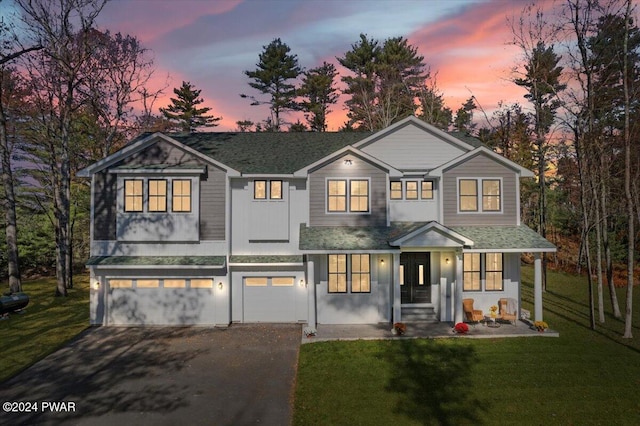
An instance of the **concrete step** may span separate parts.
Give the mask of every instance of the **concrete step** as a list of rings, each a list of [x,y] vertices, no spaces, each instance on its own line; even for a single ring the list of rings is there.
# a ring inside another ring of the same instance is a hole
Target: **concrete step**
[[[402,321],[405,322],[438,322],[439,320],[435,311],[434,307],[401,307]]]

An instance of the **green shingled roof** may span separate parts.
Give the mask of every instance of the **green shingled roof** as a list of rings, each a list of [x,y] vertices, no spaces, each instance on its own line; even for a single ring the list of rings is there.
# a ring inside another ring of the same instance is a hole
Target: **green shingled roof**
[[[349,145],[355,144],[374,134],[373,132],[215,132],[203,132],[201,133],[167,133],[168,136],[193,149],[233,169],[246,174],[290,174],[307,166]],[[458,132],[452,132],[451,135],[474,147],[481,146],[480,140]],[[149,132],[135,138],[132,143],[149,136]]]
[[[170,137],[234,169],[246,174],[290,174],[334,152],[368,137],[372,133],[364,132],[271,132],[258,133],[240,132],[238,133],[211,133],[169,134]]]
[[[226,256],[95,256],[88,259],[86,266],[174,266],[179,267],[186,266],[221,267],[225,265]]]
[[[547,251],[551,250],[555,251],[556,247],[550,242],[528,227],[524,225],[518,226],[453,226],[449,228],[454,231],[474,241],[473,249],[482,250],[520,250],[527,251],[527,249]]]
[[[308,227],[302,223],[300,230],[300,250],[307,251],[356,250],[397,250],[397,247],[392,247],[389,242],[403,237],[427,225],[430,222],[393,222],[390,227],[336,227],[324,226]],[[470,249],[505,251],[555,251],[555,246],[525,225],[519,226],[479,226],[449,227],[452,231],[471,239],[475,244]]]

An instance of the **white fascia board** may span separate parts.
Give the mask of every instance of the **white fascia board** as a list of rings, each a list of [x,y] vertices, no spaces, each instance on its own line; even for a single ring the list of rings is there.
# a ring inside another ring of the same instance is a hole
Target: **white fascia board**
[[[224,269],[226,265],[90,265],[89,268],[104,270],[176,270],[191,270],[204,269],[209,270]]]
[[[402,252],[399,249],[395,250],[361,250],[339,249],[333,249],[329,250],[300,250],[305,254],[330,254],[343,253],[364,254],[398,254]]]
[[[229,263],[228,265],[231,267],[280,267],[287,266],[285,267],[296,266],[303,266],[304,262],[293,263],[289,262],[291,263]]]
[[[177,175],[182,174],[186,175],[201,174],[206,171],[206,167],[201,167],[197,168],[193,168],[175,169],[171,168],[163,169],[153,169],[137,168],[133,169],[118,168],[109,170],[108,173],[113,174],[149,174],[172,175]]]
[[[294,174],[262,174],[250,173],[248,174],[242,174],[239,176],[235,176],[233,177],[249,178],[253,179],[257,178],[272,179],[284,179],[297,178],[301,177]]]
[[[519,173],[520,177],[534,177],[533,172],[506,158],[483,146],[474,149],[428,172],[426,176],[441,177],[444,171],[461,163],[472,157],[483,153],[489,156],[494,160]]]
[[[384,169],[387,171],[390,177],[399,178],[403,176],[403,173],[390,165],[362,151],[351,145],[344,147],[305,167],[294,172],[294,177],[306,177],[308,173],[348,153],[350,153]]]

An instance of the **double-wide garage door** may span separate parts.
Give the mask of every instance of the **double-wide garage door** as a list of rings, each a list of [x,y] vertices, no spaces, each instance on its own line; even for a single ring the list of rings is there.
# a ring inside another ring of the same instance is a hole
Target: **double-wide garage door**
[[[189,279],[179,278],[119,278],[108,280],[107,309],[107,323],[111,325],[180,325],[215,324],[215,308],[213,278],[193,278]]]

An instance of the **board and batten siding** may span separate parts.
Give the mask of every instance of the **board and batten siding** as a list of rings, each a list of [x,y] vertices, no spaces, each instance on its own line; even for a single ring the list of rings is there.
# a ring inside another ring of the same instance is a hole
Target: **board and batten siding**
[[[517,174],[512,170],[483,154],[479,154],[448,170],[443,173],[443,187],[442,191],[443,203],[443,224],[447,226],[468,225],[516,225],[518,221],[517,197],[518,193],[516,186],[519,182]],[[502,178],[501,198],[502,206],[502,213],[458,213],[458,178],[486,178]]]
[[[95,174],[93,178],[94,180],[93,188],[94,192],[93,196],[94,214],[92,226],[93,226],[93,239],[102,241],[107,240],[116,240],[116,221],[117,205],[116,201],[117,195],[117,178],[115,174],[110,174],[105,170]]]
[[[206,179],[200,179],[200,240],[223,240],[226,238],[225,233],[226,209],[226,173],[223,171],[213,166],[209,166]]]
[[[385,171],[359,157],[352,155],[345,155],[333,161],[310,173],[309,177],[310,205],[309,218],[310,226],[385,226],[387,222],[387,208],[386,204],[387,194],[387,179]],[[369,193],[370,213],[327,213],[327,179],[359,179],[370,179]],[[352,160],[350,165],[345,164],[345,160]]]
[[[409,124],[361,148],[365,152],[399,170],[426,170],[438,167],[465,153],[466,151],[434,134],[417,127],[413,124]]]

